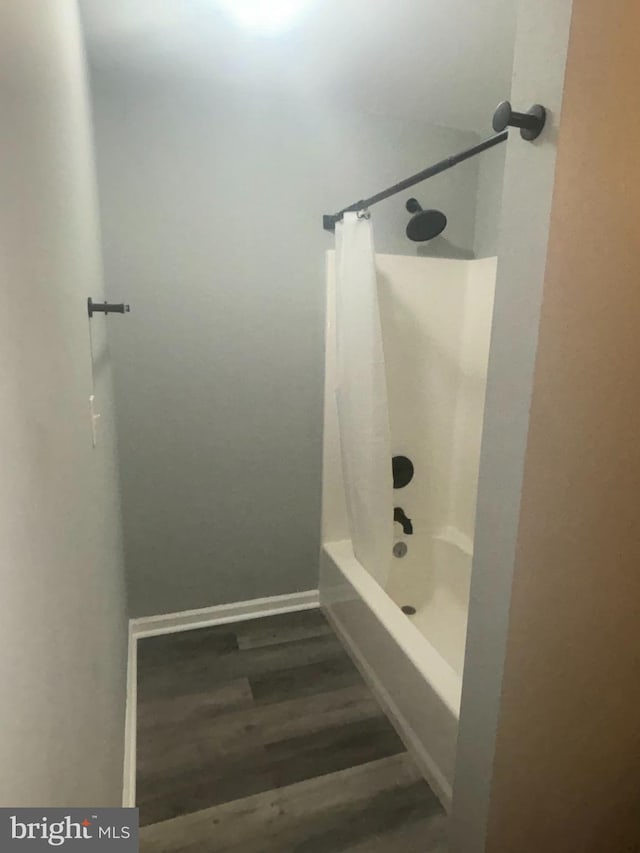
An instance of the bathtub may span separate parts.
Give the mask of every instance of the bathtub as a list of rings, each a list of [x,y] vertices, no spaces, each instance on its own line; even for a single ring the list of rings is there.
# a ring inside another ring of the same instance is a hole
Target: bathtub
[[[445,807],[450,808],[462,680],[460,675],[452,668],[390,597],[355,559],[349,540],[324,544],[321,555],[320,588],[321,605],[337,634],[420,767],[421,771]]]
[[[407,545],[405,557],[389,556],[389,575],[383,589],[355,558],[351,544],[342,477],[335,393],[335,357],[334,340],[335,293],[333,252],[327,253],[327,299],[320,603],[333,627],[446,810],[451,807],[472,561],[477,482],[496,263],[495,258],[467,261],[376,255],[387,377],[392,453],[410,456],[416,472],[411,484],[394,492],[394,500],[413,521],[413,534],[406,535],[396,523],[396,541]],[[406,615],[401,608],[407,604],[416,612]]]
[[[389,579],[385,588],[387,593],[400,608],[406,605],[416,609],[410,620],[460,678],[463,671],[471,572],[472,554],[465,546],[456,541],[455,534],[449,536],[445,533],[421,543],[419,532],[416,537],[402,537],[408,549],[405,557],[393,560]]]

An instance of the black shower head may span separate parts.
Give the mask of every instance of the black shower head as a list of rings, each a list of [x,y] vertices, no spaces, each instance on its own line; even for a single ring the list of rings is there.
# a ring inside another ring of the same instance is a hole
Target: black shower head
[[[434,209],[423,210],[419,202],[414,198],[410,198],[406,203],[406,210],[413,214],[407,226],[406,231],[407,236],[411,241],[420,242],[431,240],[437,236],[443,231],[447,224],[447,217],[441,212]]]

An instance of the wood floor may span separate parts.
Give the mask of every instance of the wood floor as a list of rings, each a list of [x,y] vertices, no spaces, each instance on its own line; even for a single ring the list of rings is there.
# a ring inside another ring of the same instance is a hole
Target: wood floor
[[[138,641],[137,794],[141,826],[141,851],[151,853],[208,853],[401,853],[445,853],[445,813],[319,610],[311,610],[144,639]]]

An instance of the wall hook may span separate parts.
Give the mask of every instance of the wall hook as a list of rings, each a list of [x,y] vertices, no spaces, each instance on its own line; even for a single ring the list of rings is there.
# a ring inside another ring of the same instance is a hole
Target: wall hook
[[[504,131],[508,126],[520,128],[521,137],[527,141],[531,141],[537,138],[544,128],[546,120],[546,110],[541,104],[534,104],[525,114],[513,110],[510,102],[506,100],[498,105],[494,113],[492,125],[494,130],[498,133]]]
[[[90,296],[87,301],[88,315],[91,319],[94,313],[103,313],[107,315],[110,313],[120,313],[122,314],[130,312],[130,305],[122,303],[116,304],[104,302],[102,303],[94,303]]]

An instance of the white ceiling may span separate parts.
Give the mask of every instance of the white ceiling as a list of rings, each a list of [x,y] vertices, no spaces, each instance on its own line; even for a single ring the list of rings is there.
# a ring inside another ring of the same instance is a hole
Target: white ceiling
[[[491,132],[491,116],[497,101],[509,98],[516,0],[308,0],[309,6],[291,32],[268,36],[249,32],[232,23],[219,9],[215,0],[81,0],[90,63],[95,72],[164,77],[189,74],[239,92],[249,90],[296,96],[386,114],[413,118],[484,133]]]

